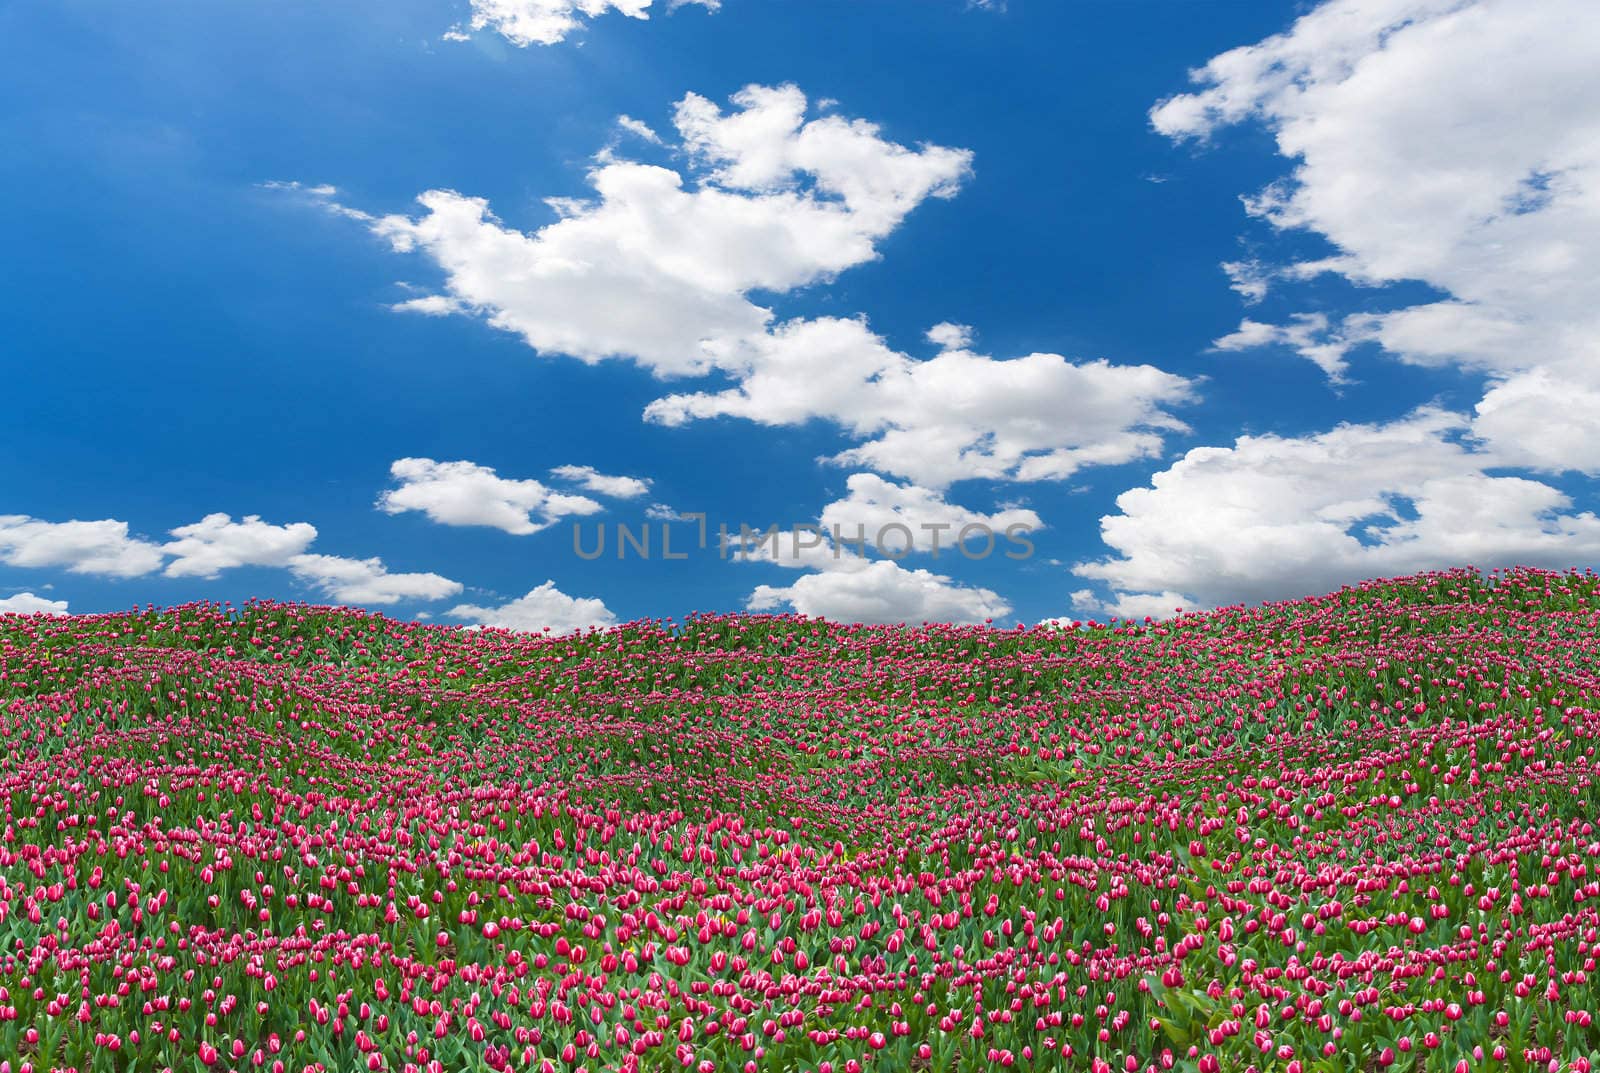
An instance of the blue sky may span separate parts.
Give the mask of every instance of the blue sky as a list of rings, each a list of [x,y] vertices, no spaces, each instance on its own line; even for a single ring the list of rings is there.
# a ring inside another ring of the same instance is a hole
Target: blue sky
[[[111,7],[70,1],[0,8],[0,180],[6,212],[0,317],[10,401],[0,435],[0,610],[96,611],[251,596],[360,604],[405,618],[553,629],[745,607],[875,621],[1088,618],[1294,597],[1370,577],[1458,565],[1590,566],[1600,555],[1591,476],[1600,466],[1600,62],[1600,26],[1582,4],[1441,0],[1272,4],[724,0],[720,5],[555,0]],[[660,558],[661,527],[684,549],[698,532],[689,512],[728,526],[907,526],[919,546],[899,558],[792,537],[743,563],[697,547],[683,561]],[[1032,556],[965,554],[927,548],[929,533],[996,531],[1026,525]],[[617,527],[649,524],[657,554],[616,558]],[[611,542],[593,562],[573,554],[573,525]]]

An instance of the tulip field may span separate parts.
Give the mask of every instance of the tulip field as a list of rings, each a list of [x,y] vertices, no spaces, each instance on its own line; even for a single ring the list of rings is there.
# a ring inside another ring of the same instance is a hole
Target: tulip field
[[[701,615],[560,637],[404,623],[349,609],[261,603],[84,616],[0,615],[0,1071],[772,1071],[921,1073],[986,1069],[1132,1071],[1588,1070],[1600,1057],[1594,968],[1600,944],[1600,576],[1464,570],[1368,583],[1315,599],[1143,621],[1001,627],[863,627],[792,616]]]

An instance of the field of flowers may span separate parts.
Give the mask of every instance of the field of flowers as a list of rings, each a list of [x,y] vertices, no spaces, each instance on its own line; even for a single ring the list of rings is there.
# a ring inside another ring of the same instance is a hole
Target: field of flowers
[[[845,627],[797,617],[703,616],[557,639],[409,624],[350,610],[267,604],[67,618],[0,616],[0,1070],[598,1070],[945,1071],[983,1068],[1133,1070],[1588,1070],[1600,1049],[1592,975],[1600,939],[1600,785],[1600,577],[1463,571],[1367,584],[1318,599],[1147,622],[1025,629]]]

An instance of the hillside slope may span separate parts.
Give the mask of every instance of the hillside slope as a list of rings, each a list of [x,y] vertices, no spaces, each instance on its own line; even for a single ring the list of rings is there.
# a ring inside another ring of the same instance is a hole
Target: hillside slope
[[[0,1055],[13,1069],[642,1070],[1259,1069],[1585,1069],[1600,1043],[1592,976],[1600,929],[1595,739],[1600,729],[1600,580],[1592,575],[1456,572],[1368,584],[1315,600],[1084,629],[855,628],[790,617],[706,617],[557,639],[399,623],[349,610],[266,604],[71,618],[0,616]]]

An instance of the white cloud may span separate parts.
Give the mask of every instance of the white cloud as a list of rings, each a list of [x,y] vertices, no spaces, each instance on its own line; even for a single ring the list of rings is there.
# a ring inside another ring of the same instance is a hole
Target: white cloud
[[[539,632],[547,628],[554,634],[563,634],[592,627],[608,627],[616,624],[616,617],[599,598],[573,598],[557,589],[553,581],[548,580],[524,596],[494,608],[463,604],[448,610],[447,615],[481,625],[525,632]]]
[[[398,307],[436,315],[471,313],[520,336],[534,349],[594,361],[629,358],[661,377],[721,374],[733,387],[668,395],[647,406],[646,419],[670,425],[726,415],[775,426],[827,419],[861,443],[832,459],[840,465],[868,467],[936,488],[967,477],[1033,480],[1064,478],[1083,466],[1121,463],[1158,455],[1164,433],[1186,428],[1165,409],[1190,399],[1193,383],[1149,366],[1116,366],[1039,353],[1002,362],[970,352],[971,329],[943,322],[928,333],[943,352],[923,362],[891,349],[857,317],[774,322],[773,312],[750,298],[754,291],[788,292],[877,257],[876,244],[927,198],[952,197],[971,171],[969,151],[924,144],[914,150],[885,139],[874,124],[830,114],[807,120],[808,100],[798,88],[749,86],[734,97],[731,113],[692,92],[677,102],[673,120],[698,184],[671,170],[608,158],[589,175],[596,199],[550,201],[561,219],[529,234],[496,221],[483,200],[437,189],[422,194],[423,216],[372,218],[371,227],[401,251],[422,251],[445,269],[445,293],[414,298]]]
[[[337,188],[329,184],[306,184],[296,180],[268,180],[257,184],[264,189],[286,192],[300,192],[314,198],[325,199],[334,197],[338,192]]]
[[[653,166],[613,162],[590,176],[602,196],[597,206],[566,206],[571,215],[531,235],[507,227],[490,213],[486,201],[443,190],[426,191],[417,199],[427,212],[416,220],[391,215],[374,225],[399,251],[422,250],[444,268],[449,295],[423,295],[395,307],[433,315],[482,314],[494,327],[515,333],[540,353],[569,355],[591,363],[611,357],[629,357],[663,375],[706,372],[724,351],[737,349],[745,338],[760,335],[770,314],[743,297],[743,289],[714,268],[701,276],[699,261],[711,253],[690,236],[727,234],[730,260],[738,259],[739,230],[758,230],[755,220],[742,228],[721,210],[747,199],[717,191],[686,192],[677,173]],[[786,245],[773,226],[773,248]]]
[[[830,115],[806,121],[807,99],[794,84],[774,87],[748,86],[732,99],[740,110],[728,115],[707,98],[691,93],[677,103],[674,121],[693,160],[712,168],[708,180],[726,189],[765,194],[794,191],[808,177],[815,192],[846,211],[849,227],[834,259],[847,256],[849,265],[871,257],[869,242],[892,231],[906,215],[928,197],[951,198],[970,171],[971,151],[925,144],[915,151],[883,139],[876,124]]]
[[[32,614],[39,613],[55,615],[62,615],[68,613],[68,602],[47,600],[30,592],[23,592],[8,597],[0,598],[0,614],[12,613],[17,614]]]
[[[876,257],[875,245],[927,197],[951,197],[970,171],[970,152],[930,145],[911,150],[883,138],[874,124],[831,115],[806,120],[807,100],[798,88],[749,86],[733,98],[737,110],[726,114],[710,101],[691,92],[676,104],[674,123],[700,179],[692,185],[672,169],[612,159],[590,171],[593,200],[556,199],[549,203],[562,218],[529,234],[496,220],[484,200],[445,190],[426,191],[418,199],[426,211],[417,219],[393,214],[369,223],[399,251],[422,251],[444,269],[446,293],[415,299],[398,307],[434,314],[479,313],[496,327],[519,334],[535,350],[593,362],[612,357],[629,358],[663,376],[739,367],[751,346],[762,339],[772,314],[747,296],[753,290],[782,292],[826,278]]]
[[[298,194],[332,215],[369,224],[375,219],[366,212],[345,206],[335,200],[339,194],[338,188],[329,184],[306,184],[296,180],[268,180],[257,185],[264,189],[289,194]]]
[[[1332,384],[1347,383],[1347,367],[1345,356],[1352,343],[1331,327],[1325,313],[1293,313],[1288,325],[1272,325],[1245,318],[1237,330],[1214,341],[1213,348],[1219,351],[1238,351],[1276,344],[1287,346],[1322,370]]]
[[[435,294],[410,299],[392,306],[395,311],[412,313],[433,317],[440,317],[473,312],[466,303],[448,296]]]
[[[1014,526],[1027,533],[1044,527],[1035,511],[1018,508],[1003,509],[987,514],[948,502],[941,493],[915,485],[899,484],[868,473],[857,473],[847,478],[848,495],[823,507],[819,525],[830,534],[836,530],[847,540],[861,533],[871,546],[881,542],[891,555],[898,558],[902,550],[945,557],[961,557],[955,542],[967,530],[970,555],[1002,553],[990,549],[990,536],[995,549],[1012,550],[1012,544],[1004,535]]]
[[[648,19],[653,0],[471,0],[472,14],[469,25],[471,30],[490,29],[517,47],[557,44],[584,26],[585,20],[596,18],[613,11],[635,19]],[[666,5],[670,10],[685,4],[697,4],[711,11],[717,11],[721,0],[674,0]],[[469,36],[461,27],[444,34],[447,40],[465,40]]]
[[[1472,449],[1469,418],[1435,409],[1426,409],[1387,424],[1342,425],[1326,433],[1305,437],[1243,436],[1231,447],[1199,447],[1153,478],[1149,487],[1126,491],[1116,500],[1120,513],[1101,518],[1101,536],[1117,556],[1074,566],[1074,574],[1107,584],[1114,592],[1106,606],[1148,608],[1151,592],[1179,607],[1213,606],[1325,592],[1357,580],[1467,564],[1486,567],[1522,564],[1559,569],[1600,557],[1600,521],[1592,512],[1575,512],[1568,496],[1537,480],[1486,473],[1494,459]]]
[[[1188,612],[1202,610],[1190,599],[1182,594],[1170,591],[1134,594],[1121,593],[1113,600],[1102,600],[1090,589],[1081,589],[1072,593],[1070,597],[1074,610],[1084,615],[1106,615],[1112,618],[1141,620],[1147,617],[1158,620],[1174,617],[1179,611]],[[1068,624],[1072,619],[1056,618],[1049,621],[1055,624]]]
[[[664,143],[657,132],[645,123],[633,117],[624,114],[618,116],[616,122],[619,128],[651,144],[660,145]]]
[[[318,534],[308,522],[273,525],[252,514],[235,523],[228,513],[212,513],[200,521],[170,530],[175,540],[161,546],[130,537],[128,523],[111,519],[52,523],[20,515],[0,515],[0,564],[21,567],[63,567],[73,573],[129,577],[148,575],[166,564],[165,576],[214,578],[223,571],[243,566],[282,567],[337,600],[348,603],[391,604],[406,598],[435,599],[460,593],[461,584],[431,573],[390,574],[379,558],[361,560],[305,552]]]
[[[749,539],[730,534],[728,556],[735,563],[753,563],[809,571],[788,586],[759,585],[746,602],[750,610],[767,611],[786,606],[801,614],[822,616],[838,621],[880,623],[935,621],[975,622],[1009,613],[1010,604],[992,590],[969,586],[927,569],[906,569],[898,562],[912,555],[959,560],[1025,553],[1015,533],[1007,534],[1007,527],[1041,528],[1042,524],[1034,511],[1013,507],[986,514],[953,504],[933,490],[890,482],[864,472],[847,479],[848,496],[824,506],[815,530],[790,526],[771,531],[749,526]],[[955,543],[962,528],[976,526],[964,550]],[[995,534],[992,547],[983,533]]]
[[[1039,353],[1002,361],[961,349],[947,350],[930,360],[917,360],[891,349],[860,320],[825,318],[784,323],[764,341],[761,351],[735,387],[716,393],[677,394],[659,399],[646,409],[647,418],[670,425],[719,416],[735,416],[770,425],[792,425],[816,418],[830,420],[864,443],[833,456],[835,464],[867,467],[937,489],[966,478],[1041,480],[1065,478],[1085,466],[1123,463],[1159,455],[1163,433],[1187,428],[1164,408],[1191,400],[1194,382],[1147,365],[1117,366],[1103,360],[1075,363],[1059,355]],[[965,335],[936,327],[943,341],[961,342]]]
[[[1558,472],[1583,460],[1600,459],[1600,424],[1595,415],[1600,414],[1600,384],[1563,378],[1558,372],[1540,369],[1506,380],[1492,387],[1476,405],[1473,432],[1494,446],[1497,463],[1507,466],[1521,466],[1548,472]]]
[[[1255,119],[1270,128],[1294,172],[1246,201],[1248,211],[1276,227],[1320,233],[1336,248],[1330,257],[1278,266],[1249,262],[1223,266],[1247,300],[1264,292],[1267,280],[1294,282],[1332,273],[1361,288],[1420,279],[1445,297],[1388,312],[1351,314],[1340,320],[1304,313],[1279,326],[1246,319],[1217,349],[1286,344],[1339,380],[1348,348],[1369,341],[1405,363],[1485,373],[1486,393],[1470,415],[1425,408],[1401,419],[1294,437],[1242,436],[1230,447],[1200,448],[1118,499],[1119,513],[1102,519],[1102,536],[1115,555],[1073,569],[1111,590],[1101,607],[1136,610],[1180,598],[1183,607],[1216,605],[1325,591],[1355,580],[1455,565],[1568,567],[1600,556],[1600,521],[1556,487],[1505,470],[1600,472],[1600,304],[1593,302],[1593,282],[1600,274],[1600,27],[1575,0],[1524,5],[1498,0],[1328,0],[1278,36],[1222,54],[1192,74],[1200,88],[1152,109],[1155,128],[1176,138],[1204,138],[1221,125]]]
[[[962,350],[970,348],[974,339],[974,333],[970,326],[948,322],[942,322],[930,328],[925,334],[925,338],[939,346],[942,351]]]
[[[847,540],[836,543],[820,526],[808,528],[812,523],[763,528],[749,526],[741,531],[730,530],[721,551],[729,561],[737,563],[757,563],[793,569],[809,569],[840,572],[862,571],[878,553],[872,544],[872,534],[868,533],[866,550],[858,549]],[[879,557],[887,559],[898,555],[900,547],[894,534],[885,541],[889,554]]]
[[[215,578],[223,570],[244,566],[283,567],[308,547],[318,534],[315,526],[302,522],[279,526],[266,523],[259,516],[251,515],[236,523],[226,513],[212,513],[198,522],[170,530],[175,540],[161,547],[162,553],[174,557],[164,570],[165,576]]]
[[[1220,266],[1229,278],[1230,287],[1248,303],[1258,302],[1265,297],[1269,289],[1271,274],[1258,260],[1222,262]]]
[[[1007,602],[991,590],[960,585],[950,578],[924,569],[907,570],[893,561],[880,560],[852,570],[832,570],[807,574],[786,586],[760,585],[746,603],[751,611],[772,611],[787,606],[797,613],[845,622],[886,623],[954,622],[971,623],[1002,616],[1012,609]]]
[[[1251,212],[1277,226],[1319,232],[1337,248],[1336,256],[1269,272],[1298,279],[1331,271],[1362,287],[1419,279],[1445,293],[1445,298],[1385,313],[1356,315],[1329,330],[1349,341],[1372,339],[1401,361],[1425,365],[1453,364],[1486,372],[1491,382],[1475,428],[1490,450],[1542,470],[1600,472],[1600,409],[1570,405],[1574,392],[1588,399],[1600,391],[1600,310],[1592,282],[1600,276],[1600,24],[1588,0],[1329,0],[1295,22],[1288,32],[1218,55],[1193,74],[1198,90],[1162,102],[1151,111],[1155,128],[1176,138],[1203,138],[1222,125],[1256,119],[1275,133],[1280,152],[1297,163],[1291,175],[1247,201]],[[1555,432],[1541,418],[1558,414]]]
[[[159,568],[164,557],[159,546],[129,536],[128,523],[111,519],[52,523],[22,515],[0,515],[0,564],[29,568],[63,567],[73,573],[102,575],[127,578],[147,574]]]
[[[1045,526],[1034,511],[1012,505],[987,514],[949,502],[939,491],[888,481],[874,474],[859,473],[847,478],[847,495],[824,506],[816,522],[763,527],[748,525],[729,529],[723,555],[731,561],[846,573],[864,571],[873,560],[902,560],[914,555],[961,560],[1007,556],[1018,559],[1031,556],[1029,534]],[[967,541],[957,544],[964,532]]]
[[[1370,0],[1362,5],[1344,0],[1322,4],[1296,22],[1290,31],[1221,54],[1190,73],[1191,81],[1203,87],[1199,92],[1177,95],[1161,102],[1150,112],[1156,130],[1175,138],[1205,138],[1218,127],[1250,119],[1280,117],[1292,108],[1297,98],[1317,88],[1348,78],[1362,62],[1387,44],[1410,23],[1424,24],[1472,4],[1457,0]]]
[[[437,523],[454,526],[489,526],[518,536],[536,533],[565,517],[593,514],[603,509],[599,503],[586,497],[555,492],[537,480],[500,478],[494,469],[466,461],[439,462],[429,458],[403,458],[391,464],[391,474],[400,486],[384,493],[378,500],[378,507],[391,515],[418,510]]]
[[[565,465],[551,469],[551,475],[558,479],[578,484],[587,491],[613,498],[636,498],[647,494],[652,483],[649,479],[626,476],[613,476],[600,473],[591,466]]]
[[[344,604],[390,605],[404,599],[433,600],[455,595],[462,591],[462,584],[433,573],[411,573],[391,574],[379,557],[362,560],[319,554],[301,554],[288,561],[289,570],[299,579],[315,587],[332,599]]]

